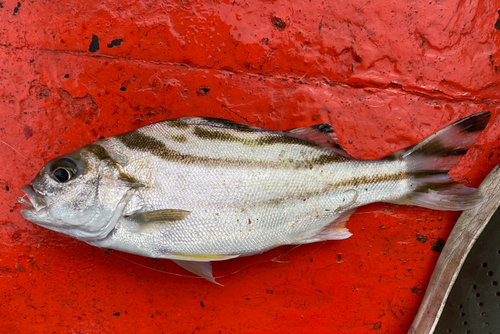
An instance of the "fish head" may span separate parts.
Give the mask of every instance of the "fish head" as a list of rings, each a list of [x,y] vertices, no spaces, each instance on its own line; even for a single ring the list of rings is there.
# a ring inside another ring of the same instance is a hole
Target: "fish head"
[[[89,145],[80,149],[49,161],[40,171],[31,183],[20,188],[28,198],[29,202],[21,198],[17,199],[30,208],[21,211],[21,215],[26,219],[43,227],[72,236],[83,241],[90,242],[100,240],[106,237],[116,225],[123,212],[126,205],[135,191],[141,184],[124,173],[120,165],[108,156],[104,157]]]

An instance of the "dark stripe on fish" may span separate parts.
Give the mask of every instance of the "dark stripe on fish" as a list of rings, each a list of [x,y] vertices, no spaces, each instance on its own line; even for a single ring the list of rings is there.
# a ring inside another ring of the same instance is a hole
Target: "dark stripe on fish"
[[[407,178],[407,174],[403,172],[387,174],[379,174],[363,176],[356,177],[337,182],[338,183],[331,184],[332,190],[342,187],[356,187],[362,185],[367,185],[385,182],[392,182],[405,179]]]
[[[237,142],[250,147],[280,144],[300,145],[304,146],[317,148],[321,146],[311,141],[305,140],[299,138],[283,135],[264,135],[258,138],[242,138],[228,132],[223,131],[206,129],[205,127],[195,126],[193,133],[194,135],[201,139],[231,142]]]
[[[142,133],[138,131],[133,131],[124,134],[113,137],[130,149],[148,153],[168,161],[187,163],[204,163],[208,165],[216,165],[229,166],[229,165],[283,169],[311,169],[315,166],[323,165],[335,162],[341,162],[348,160],[342,156],[334,152],[325,153],[316,158],[312,158],[308,160],[278,160],[274,162],[259,161],[244,159],[218,158],[214,158],[181,153],[168,147],[161,141],[155,138]],[[301,139],[290,138],[298,143]],[[320,147],[315,144],[314,147]],[[302,142],[309,143],[307,141]]]
[[[407,174],[408,176],[414,178],[424,178],[428,177],[432,175],[446,174],[450,171],[448,170],[417,170],[419,171],[407,172]]]
[[[127,161],[126,157],[116,153],[111,150],[111,155],[110,152],[102,145],[102,141],[99,141],[85,146],[82,148],[93,154],[100,160],[106,160],[106,159],[110,160],[114,163],[116,163],[122,165],[126,165]],[[104,139],[103,141],[107,141],[109,139]]]
[[[115,161],[110,157],[110,156],[108,152],[105,148],[98,144],[92,143],[94,144],[91,144],[84,146],[84,150],[85,149],[93,154],[100,160],[105,160],[107,159]]]
[[[138,131],[134,131],[116,136],[114,138],[118,139],[121,142],[127,147],[134,150],[150,153],[156,156],[169,161],[175,161],[182,160],[186,159],[189,155],[184,155],[167,147],[164,143],[158,140],[153,137],[146,135]]]
[[[81,148],[93,154],[100,160],[109,160],[113,162],[120,169],[119,174],[119,179],[127,184],[131,187],[135,188],[144,186],[140,182],[140,181],[130,175],[125,173],[121,170],[121,166],[126,163],[123,161],[118,161],[109,155],[109,152],[102,146],[98,144],[94,143],[85,146]]]
[[[169,138],[179,143],[183,143],[187,142],[188,139],[187,138],[185,135],[171,135]]]
[[[354,177],[354,178],[341,181],[334,183],[328,183],[320,189],[309,191],[300,190],[293,193],[285,198],[279,198],[267,199],[260,201],[253,201],[252,204],[263,205],[273,205],[278,206],[290,200],[299,200],[300,203],[305,199],[309,199],[316,196],[322,196],[326,193],[333,191],[343,191],[347,192],[351,190],[361,193],[365,187],[375,184],[380,184],[384,182],[396,182],[404,180],[408,177],[404,171],[399,173],[387,174],[382,174],[367,176]]]
[[[315,158],[309,160],[311,164],[318,165],[325,165],[330,163],[339,162],[344,162],[350,160],[339,154],[335,153],[327,153]]]
[[[260,132],[264,130],[254,127],[245,124],[232,121],[224,119],[215,118],[203,117],[200,118],[204,120],[211,125],[217,127],[236,130],[244,132]]]
[[[170,120],[163,121],[167,123],[168,123],[169,126],[180,129],[186,129],[190,127],[190,125],[185,121],[181,119],[172,119]]]

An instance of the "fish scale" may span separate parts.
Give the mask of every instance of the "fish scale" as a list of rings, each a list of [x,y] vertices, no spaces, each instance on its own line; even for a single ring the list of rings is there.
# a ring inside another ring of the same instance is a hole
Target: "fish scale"
[[[464,210],[485,201],[475,190],[456,183],[446,173],[467,151],[488,123],[490,115],[487,111],[456,122],[417,144],[377,161],[355,160],[339,146],[329,125],[321,125],[282,132],[265,130],[225,120],[202,118],[187,118],[163,121],[128,133],[101,140],[47,163],[32,184],[23,187],[33,207],[21,212],[27,219],[47,228],[71,235],[93,245],[151,257],[171,259],[183,267],[213,282],[209,261],[226,259],[259,253],[281,245],[345,239],[351,235],[344,225],[356,207],[375,202],[417,205],[433,209]]]

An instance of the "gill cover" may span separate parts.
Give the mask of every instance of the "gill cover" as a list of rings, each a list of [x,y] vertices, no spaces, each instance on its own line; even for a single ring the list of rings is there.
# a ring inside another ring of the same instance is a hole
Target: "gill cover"
[[[92,144],[48,162],[41,170],[31,184],[22,188],[30,201],[33,207],[22,211],[21,214],[28,220],[49,229],[69,235],[83,241],[95,241],[106,237],[114,227],[121,216],[126,205],[137,188],[144,185],[122,172],[121,165],[106,154],[102,154],[103,148],[96,144]]]

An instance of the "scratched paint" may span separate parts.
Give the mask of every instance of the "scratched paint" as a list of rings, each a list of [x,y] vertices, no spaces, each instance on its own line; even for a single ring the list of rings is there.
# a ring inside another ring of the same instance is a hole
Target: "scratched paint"
[[[165,332],[230,332],[355,332],[406,333],[425,291],[442,242],[446,240],[459,214],[375,203],[357,211],[347,225],[355,236],[344,241],[280,248],[261,255],[218,263],[213,266],[223,289],[200,279],[181,277],[186,273],[168,261],[148,259],[95,248],[22,220],[15,197],[45,161],[93,141],[170,117],[197,116],[221,117],[271,129],[284,129],[330,122],[344,148],[356,158],[376,159],[412,144],[452,122],[479,111],[492,110],[491,126],[450,175],[466,184],[477,186],[499,159],[499,31],[494,28],[499,16],[495,1],[401,2],[370,3],[360,1],[331,3],[255,1],[251,3],[215,2],[154,2],[129,4],[109,0],[96,3],[75,2],[69,3],[0,1],[0,146],[4,154],[0,155],[0,271],[1,287],[0,322],[6,332]]]

